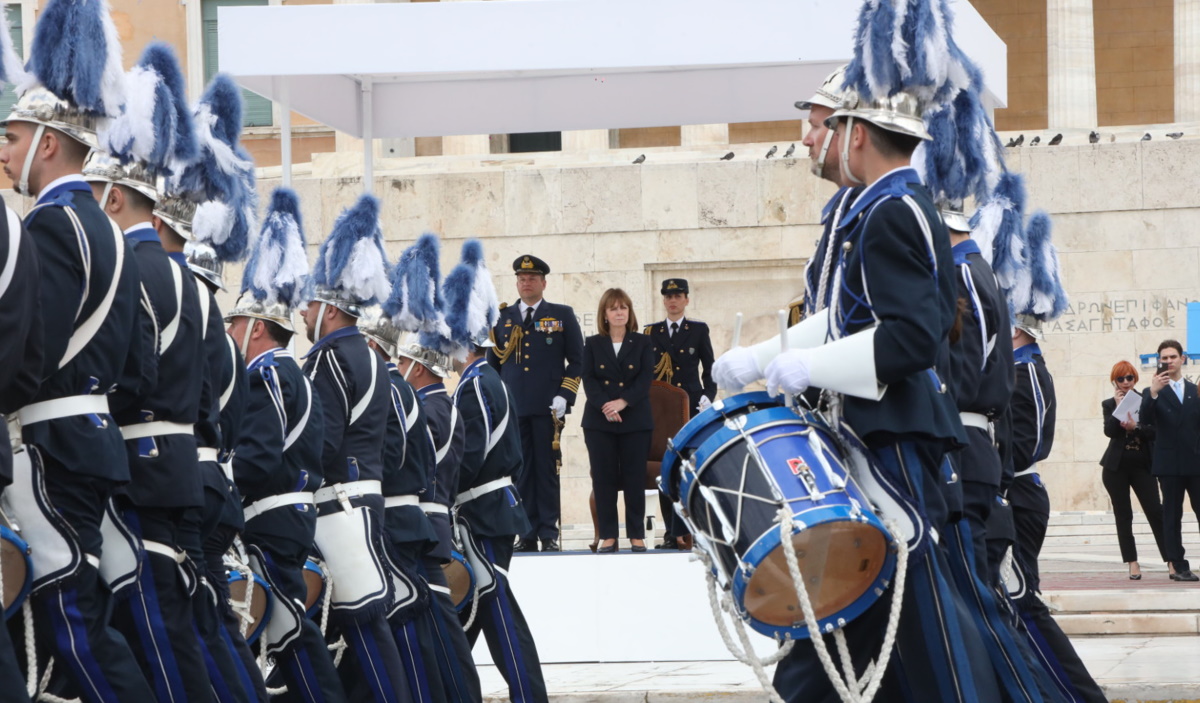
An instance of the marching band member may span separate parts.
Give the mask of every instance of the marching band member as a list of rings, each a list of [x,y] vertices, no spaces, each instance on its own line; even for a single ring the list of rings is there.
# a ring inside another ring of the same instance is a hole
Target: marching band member
[[[6,133],[0,159],[17,192],[36,197],[36,204],[24,220],[40,259],[38,285],[43,325],[43,365],[39,373],[40,387],[33,401],[16,412],[26,448],[14,457],[14,484],[5,490],[26,539],[38,546],[32,554],[35,580],[32,600],[38,644],[62,663],[55,670],[71,692],[91,701],[152,700],[153,695],[127,642],[108,626],[109,593],[100,576],[101,526],[111,495],[131,477],[121,433],[110,412],[108,391],[122,382],[131,393],[154,368],[153,350],[143,346],[138,266],[128,242],[100,208],[80,173],[89,148],[96,145],[95,122],[118,115],[122,99],[111,87],[121,80],[120,47],[105,39],[117,36],[106,7],[94,2],[82,8],[63,0],[52,0],[43,8],[34,36],[28,68],[40,82],[20,95],[6,121]],[[35,497],[43,491],[50,505],[44,505]],[[90,37],[86,49],[78,38]]]
[[[321,465],[325,484],[315,494],[318,516],[315,540],[335,583],[331,621],[349,645],[340,673],[349,700],[410,700],[408,685],[397,647],[385,618],[393,597],[392,577],[386,566],[382,533],[384,503],[381,493],[382,461],[388,411],[392,408],[386,365],[367,346],[356,325],[363,308],[389,295],[377,200],[365,194],[338,218],[329,237],[322,244],[311,281],[312,294],[303,315],[308,337],[315,343],[305,357],[304,371],[320,398],[324,436]]]
[[[143,670],[161,700],[208,700],[217,692],[221,700],[240,701],[249,699],[238,678],[232,652],[210,631],[195,627],[193,614],[202,554],[200,528],[204,502],[198,464],[195,431],[208,378],[203,365],[199,294],[184,263],[172,260],[164,250],[153,222],[158,176],[169,174],[172,166],[195,160],[198,150],[184,95],[171,92],[184,84],[177,63],[167,45],[151,44],[129,75],[130,100],[147,101],[154,109],[146,115],[130,110],[110,126],[105,151],[92,150],[82,172],[105,212],[123,229],[138,262],[144,294],[157,325],[158,376],[153,388],[134,397],[116,416],[125,439],[133,479],[119,500],[121,516],[145,548],[145,566],[127,595],[120,599],[113,620],[129,639],[141,644]],[[160,124],[174,124],[175,133],[163,133]]]
[[[539,539],[542,551],[559,551],[560,485],[552,448],[554,428],[550,410],[561,420],[575,401],[580,385],[583,338],[572,307],[547,301],[543,297],[550,268],[546,262],[532,255],[523,255],[512,262],[520,300],[511,306],[501,306],[501,315],[493,329],[494,348],[488,358],[515,397],[522,442],[523,467],[518,488],[530,523],[530,530],[520,538],[515,549],[519,552],[538,551]]]
[[[528,625],[512,591],[508,576],[516,535],[524,534],[529,524],[513,480],[522,469],[520,432],[513,413],[513,398],[497,372],[486,361],[490,330],[498,318],[497,295],[478,240],[468,240],[463,246],[462,261],[447,278],[443,287],[451,338],[466,357],[458,362],[460,378],[453,397],[465,431],[464,451],[458,479],[456,507],[464,532],[461,541],[476,574],[476,598],[480,598],[478,613],[467,634],[472,647],[482,629],[492,657],[508,684],[510,699],[515,703],[543,703],[548,700],[537,649]]]
[[[306,587],[302,572],[314,541],[317,522],[313,491],[321,485],[324,429],[321,400],[287,348],[294,332],[292,313],[301,302],[308,268],[297,196],[287,189],[275,190],[254,251],[244,271],[241,296],[226,318],[229,335],[244,353],[249,381],[243,425],[232,455],[233,477],[244,500],[245,538],[256,572],[270,583],[274,606],[261,643],[277,664],[271,683],[287,682],[287,699],[315,703],[347,700],[320,628],[305,615]]]
[[[660,290],[668,316],[663,321],[646,325],[642,332],[651,339],[654,347],[656,379],[686,390],[689,396],[690,416],[706,408],[715,398],[718,390],[711,373],[714,359],[709,327],[702,321],[685,317],[686,308],[690,302],[688,281],[680,277],[663,280]],[[664,541],[655,548],[662,549],[679,549],[677,526],[666,495],[660,492],[659,498],[664,524]],[[681,520],[678,529],[683,529]]]
[[[261,673],[241,632],[240,619],[232,610],[224,559],[236,536],[243,531],[242,501],[233,482],[230,460],[239,436],[247,391],[245,363],[235,342],[226,334],[214,291],[224,289],[222,262],[243,259],[257,207],[253,163],[238,144],[238,130],[220,127],[241,124],[241,91],[226,75],[218,74],[206,89],[194,111],[200,153],[198,159],[164,181],[154,212],[167,255],[190,268],[199,297],[205,361],[208,375],[197,430],[199,465],[205,503],[200,530],[206,597],[195,599],[197,625],[205,638],[224,642],[236,655],[233,672],[251,697],[265,699],[267,695]],[[219,159],[216,154],[227,149],[236,156],[232,159]],[[224,216],[233,210],[238,216]]]

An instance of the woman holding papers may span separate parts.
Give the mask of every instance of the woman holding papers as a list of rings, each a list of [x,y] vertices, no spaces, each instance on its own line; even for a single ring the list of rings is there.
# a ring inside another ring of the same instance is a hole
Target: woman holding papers
[[[1150,471],[1154,433],[1153,427],[1143,427],[1138,422],[1139,392],[1134,388],[1139,378],[1137,370],[1128,361],[1120,361],[1111,369],[1110,380],[1114,388],[1114,397],[1101,401],[1105,435],[1111,439],[1101,460],[1103,485],[1111,497],[1122,560],[1128,564],[1130,580],[1141,580],[1141,573],[1137,558],[1137,549],[1132,530],[1132,512],[1130,489],[1135,493],[1150,525],[1161,556],[1163,552],[1162,529],[1162,511],[1157,483]]]

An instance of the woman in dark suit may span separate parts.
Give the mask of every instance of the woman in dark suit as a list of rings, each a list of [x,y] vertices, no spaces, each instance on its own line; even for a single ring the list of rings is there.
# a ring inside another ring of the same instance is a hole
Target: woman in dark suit
[[[1134,389],[1139,374],[1130,362],[1120,361],[1112,368],[1110,379],[1114,387],[1114,397],[1101,401],[1105,435],[1111,439],[1101,460],[1103,484],[1112,502],[1122,560],[1128,564],[1130,580],[1141,580],[1141,574],[1132,527],[1132,512],[1130,489],[1135,493],[1151,527],[1161,555],[1166,562],[1164,550],[1162,511],[1157,482],[1151,473],[1152,443],[1154,439],[1154,427],[1141,425],[1129,415],[1119,418],[1113,416],[1115,409],[1128,392],[1138,393]]]
[[[589,455],[600,542],[597,553],[616,553],[618,532],[617,491],[624,491],[626,533],[634,552],[646,552],[644,524],[646,465],[651,443],[653,424],[649,396],[654,366],[652,341],[640,333],[629,296],[622,289],[608,289],[601,297],[597,314],[599,333],[585,340],[582,369],[582,383],[587,397],[581,425]]]

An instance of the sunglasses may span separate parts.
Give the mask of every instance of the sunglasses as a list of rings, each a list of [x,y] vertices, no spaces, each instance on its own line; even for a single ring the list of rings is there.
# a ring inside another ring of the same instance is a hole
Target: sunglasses
[[[1124,382],[1132,382],[1136,380],[1136,376],[1132,375],[1127,375],[1123,376],[1119,376],[1114,380],[1119,383]]]

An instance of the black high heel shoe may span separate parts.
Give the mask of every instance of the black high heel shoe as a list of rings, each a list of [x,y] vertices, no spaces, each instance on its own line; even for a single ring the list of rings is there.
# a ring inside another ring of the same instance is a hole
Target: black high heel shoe
[[[606,546],[598,546],[595,553],[604,554],[618,553],[618,545],[616,540],[613,540],[612,543]]]
[[[630,551],[636,553],[642,553],[647,552],[647,548],[644,541],[642,545],[633,544],[631,539]]]

